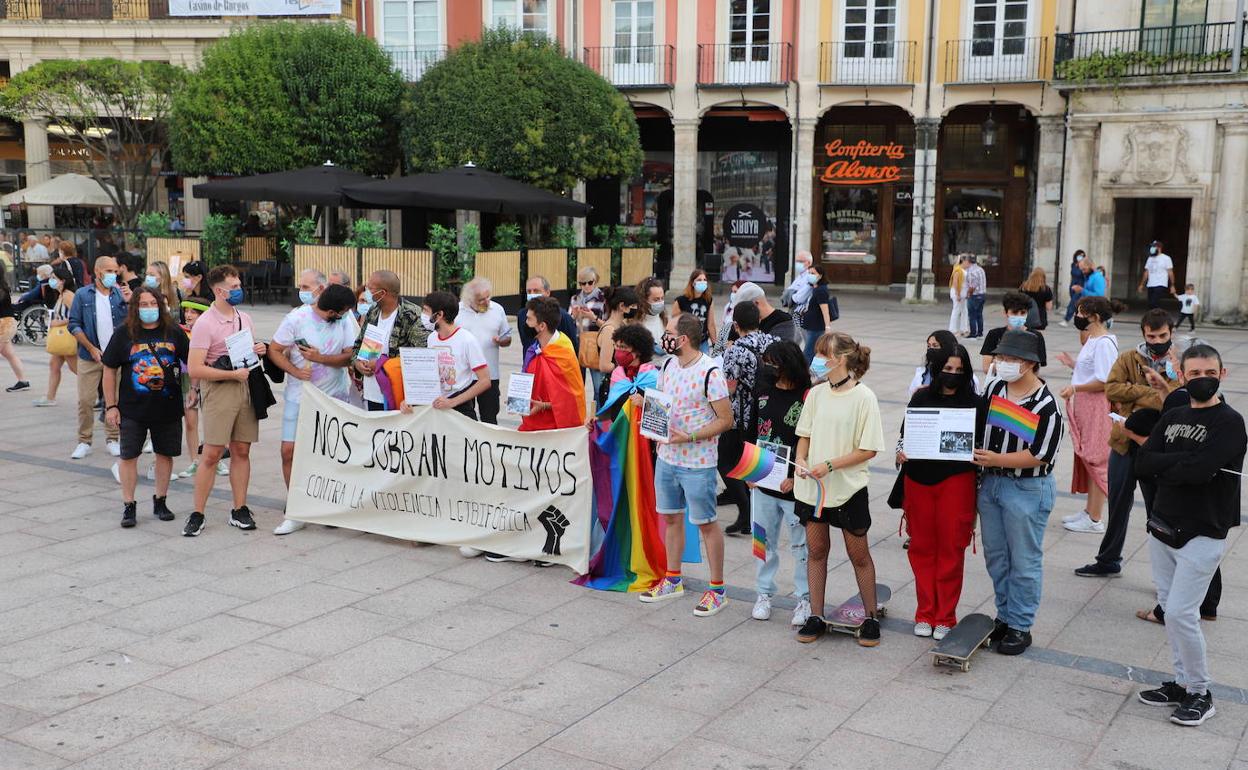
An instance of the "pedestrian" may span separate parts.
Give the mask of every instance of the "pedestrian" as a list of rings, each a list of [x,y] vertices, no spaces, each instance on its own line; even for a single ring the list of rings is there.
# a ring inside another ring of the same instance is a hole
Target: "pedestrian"
[[[1149,248],[1149,255],[1145,262],[1138,286],[1139,292],[1146,292],[1149,309],[1159,308],[1163,298],[1174,293],[1175,285],[1174,265],[1170,256],[1164,253],[1164,244],[1159,240],[1153,240]]]
[[[1121,573],[1122,554],[1137,484],[1135,466],[1138,446],[1147,436],[1147,432],[1136,440],[1126,424],[1131,415],[1140,410],[1154,410],[1160,413],[1165,395],[1178,388],[1179,360],[1174,350],[1172,336],[1173,319],[1165,309],[1156,308],[1145,313],[1140,323],[1143,340],[1135,349],[1121,351],[1109,371],[1104,393],[1114,415],[1109,436],[1107,513],[1108,521],[1095,561],[1076,569],[1075,574],[1084,577],[1115,577]],[[1148,479],[1137,479],[1142,491],[1146,515],[1151,510],[1156,486]],[[1084,511],[1063,518],[1064,525],[1088,517]]]
[[[958,336],[968,336],[970,331],[967,310],[968,288],[966,284],[966,272],[965,268],[968,263],[966,255],[961,255],[954,264],[949,281],[949,293],[952,303],[952,307],[949,324],[949,331]]]
[[[372,326],[372,336],[387,341],[381,345],[381,354],[393,358],[398,357],[400,348],[406,347],[427,348],[429,333],[421,322],[421,307],[402,298],[400,278],[391,270],[379,270],[370,275],[360,296],[360,304],[367,303],[368,308],[360,322],[360,331],[353,348],[353,368],[363,380],[363,397],[368,411],[386,411],[386,398],[375,375],[379,359],[359,356],[362,345]]]
[[[711,342],[710,355],[714,358],[722,358],[724,352],[736,339],[736,335],[732,320],[734,308],[738,300],[737,291],[746,281],[739,280],[731,284],[729,294],[723,310],[722,317],[718,325],[718,332],[716,338]],[[809,298],[810,285],[803,275],[800,280],[805,284],[806,291],[805,298]]]
[[[757,395],[759,391],[761,362],[765,350],[780,339],[759,330],[759,309],[752,303],[744,303],[734,311],[734,324],[739,338],[724,352],[722,369],[729,391],[734,423],[730,429],[720,434],[718,450],[720,475],[725,484],[728,497],[738,508],[737,520],[725,529],[727,536],[749,535],[751,531],[750,499],[751,494],[746,482],[727,475],[741,455],[743,438],[748,437],[756,419]],[[764,382],[764,390],[771,382]]]
[[[793,279],[782,294],[781,301],[782,307],[788,308],[796,318],[808,302],[811,294],[811,285],[806,276],[814,262],[813,257],[809,251],[803,250],[795,254]],[[739,281],[734,286],[744,282]]]
[[[908,558],[915,578],[916,606],[914,632],[916,636],[943,639],[957,623],[956,612],[963,584],[965,551],[972,539],[976,510],[976,471],[972,462],[908,459],[903,452],[904,424],[895,461],[904,477],[903,508],[909,538]],[[929,359],[929,386],[918,389],[910,398],[907,409],[978,409],[980,403],[971,378],[973,370],[969,354],[963,346],[957,345],[951,350],[938,348]]]
[[[745,282],[737,290],[737,303],[751,302],[759,309],[759,329],[764,332],[783,340],[788,339],[802,344],[804,337],[800,335],[791,315],[773,306],[760,286],[752,282]]]
[[[168,486],[173,474],[173,458],[181,454],[183,411],[183,400],[181,386],[182,362],[188,358],[189,340],[170,315],[165,298],[158,288],[142,285],[132,293],[125,321],[116,327],[102,355],[106,422],[120,434],[120,476],[123,503],[122,528],[136,526],[137,504],[135,497],[137,481],[137,460],[149,439],[155,456],[155,494],[153,498],[153,515],[162,521],[173,521],[176,515],[167,507]]]
[[[318,298],[328,284],[328,280],[324,273],[311,268],[301,270],[297,279],[297,293],[301,306],[311,306],[315,304]]]
[[[177,291],[173,285],[172,279],[167,263],[158,260],[150,263],[146,268],[143,280],[144,285],[156,289],[164,300],[166,312],[176,315],[180,309],[179,305],[180,299]]]
[[[1042,584],[1043,538],[1048,517],[1055,502],[1056,486],[1053,474],[1064,424],[1056,399],[1038,375],[1040,365],[1040,335],[1020,329],[1006,332],[993,352],[995,377],[986,384],[985,399],[977,419],[983,447],[974,451],[974,464],[983,470],[977,500],[986,566],[994,586],[996,613],[991,640],[1002,655],[1020,655],[1032,642],[1031,629],[1040,604]]]
[[[702,341],[702,352],[709,352],[709,341],[717,337],[713,306],[713,298],[706,272],[696,268],[690,275],[683,293],[676,298],[669,316],[674,319],[684,313],[692,313],[703,325]]]
[[[211,270],[203,279],[214,295],[213,303],[192,328],[188,361],[191,379],[199,381],[204,447],[194,481],[193,511],[187,520],[182,533],[187,537],[199,536],[205,525],[204,511],[215,481],[216,467],[228,446],[230,454],[230,482],[232,501],[229,524],[244,530],[256,529],[256,523],[246,503],[250,476],[250,448],[259,438],[259,425],[248,382],[250,371],[245,365],[234,369],[226,345],[226,338],[243,330],[254,332],[252,318],[236,308],[245,299],[238,270],[230,265],[221,265]],[[267,355],[267,346],[253,339],[252,353],[261,358]]]
[[[586,425],[586,410],[584,383],[574,347],[569,337],[558,328],[566,314],[553,297],[539,296],[528,301],[525,312],[526,324],[533,335],[534,342],[524,351],[522,371],[533,375],[530,413],[522,417],[519,431],[546,430]]]
[[[932,372],[931,367],[933,361],[942,354],[938,351],[951,354],[956,348],[958,343],[954,334],[944,329],[934,330],[927,338],[923,363],[915,368],[915,372],[908,387],[907,396],[912,396],[917,390],[930,384]],[[977,375],[972,370],[971,377],[973,388],[976,393],[982,393],[982,385]]]
[[[193,261],[185,264],[182,269],[182,276],[180,285],[183,298],[193,298],[201,300],[205,304],[211,305],[215,299],[213,292],[204,279],[207,272],[203,263],[198,261]]]
[[[582,365],[589,370],[594,393],[598,392],[603,380],[603,374],[598,370],[597,365],[600,359],[600,324],[606,316],[606,297],[599,283],[598,271],[592,267],[584,267],[577,272],[577,279],[579,290],[571,296],[569,313],[577,324],[578,330],[578,357]]]
[[[968,328],[968,336],[972,338],[978,338],[983,336],[985,331],[983,313],[986,300],[986,275],[976,256],[968,253],[967,258],[966,277]]]
[[[71,307],[68,328],[78,341],[77,393],[78,397],[78,443],[71,455],[71,459],[82,459],[90,453],[96,404],[103,377],[102,354],[112,336],[113,329],[124,320],[130,292],[129,288],[119,284],[117,263],[111,256],[96,258],[94,266],[95,282],[77,290]],[[115,457],[120,455],[117,427],[106,425],[106,446],[109,454]]]
[[[728,387],[722,369],[700,350],[703,325],[691,312],[670,320],[660,343],[669,356],[660,369],[658,389],[673,399],[669,417],[669,440],[659,444],[654,476],[656,507],[665,527],[666,573],[663,579],[639,596],[641,602],[652,603],[679,598],[684,592],[681,568],[685,542],[684,518],[697,527],[706,550],[710,583],[694,608],[694,617],[709,617],[722,610],[727,600],[724,587],[724,533],[716,524],[716,477],[718,461],[718,436],[733,426]]]
[[[531,326],[527,326],[527,302],[540,297],[551,297],[551,290],[549,281],[545,277],[538,275],[528,277],[525,285],[526,299],[526,305],[520,309],[517,315],[517,322],[522,349],[527,351],[536,339]],[[576,322],[568,312],[560,307],[560,316],[557,330],[567,336],[573,347],[573,351],[579,351],[579,334]]]
[[[199,442],[199,424],[200,390],[197,382],[192,381],[189,375],[189,363],[184,361],[182,381],[184,404],[184,432],[188,454],[192,460],[191,464],[177,475],[181,479],[194,478],[197,472],[202,446]],[[184,321],[180,327],[189,339],[195,323],[202,314],[208,310],[209,306],[196,297],[181,301],[181,310]],[[218,462],[216,471],[218,475],[228,475],[228,463],[223,459]]]
[[[1086,277],[1083,267],[1083,263],[1086,257],[1086,251],[1079,249],[1073,253],[1070,269],[1070,283],[1068,289],[1069,299],[1066,309],[1064,318],[1059,324],[1064,327],[1068,326],[1075,312],[1077,300],[1081,298]]]
[[[456,322],[477,340],[485,357],[491,383],[488,389],[475,398],[475,409],[480,422],[496,425],[500,406],[500,374],[499,361],[500,349],[512,345],[512,330],[503,307],[492,299],[492,285],[488,278],[478,276],[467,282],[462,289]]]
[[[1053,294],[1051,289],[1047,284],[1047,277],[1043,268],[1035,267],[1024,282],[1020,285],[1019,290],[1033,301],[1037,310],[1039,323],[1032,327],[1032,331],[1042,331],[1047,328],[1048,320],[1048,311],[1052,309],[1053,301]]]
[[[284,483],[289,488],[303,389],[313,387],[333,398],[347,402],[352,387],[346,370],[353,353],[353,345],[358,333],[358,326],[350,313],[355,302],[354,293],[346,286],[325,284],[316,290],[316,298],[312,304],[302,304],[288,313],[279,325],[268,348],[268,358],[286,374],[280,451]],[[287,516],[274,530],[274,535],[286,535],[304,528],[304,522]],[[324,278],[318,274],[311,277],[318,281]]]
[[[1082,297],[1106,296],[1108,288],[1106,276],[1101,268],[1096,267],[1090,258],[1085,258],[1083,262],[1083,269],[1085,276]]]
[[[62,240],[58,247],[57,254],[53,256],[51,265],[65,264],[73,275],[75,284],[80,287],[90,282],[90,276],[85,263],[78,255],[78,251],[72,241]]]
[[[126,284],[133,293],[144,281],[144,274],[140,272],[145,270],[144,260],[140,256],[123,251],[116,256],[120,274],[120,280]]]
[[[18,392],[30,389],[30,383],[26,380],[23,366],[14,349],[13,342],[17,326],[12,295],[7,280],[2,271],[0,271],[0,357],[6,359],[16,378],[16,382],[6,388],[6,392]]]
[[[599,408],[606,404],[606,398],[611,386],[611,379],[617,365],[614,360],[614,332],[627,325],[641,325],[639,302],[635,290],[631,287],[617,287],[606,292],[606,318],[599,326],[598,341],[598,357],[597,371],[603,374],[603,380],[595,391],[595,400]],[[646,359],[647,362],[654,356],[652,349]]]
[[[48,288],[56,297],[55,302],[49,312],[49,335],[53,328],[61,327],[68,333],[69,316],[77,286],[72,272],[67,265],[62,264],[51,268],[52,274],[47,283]],[[67,366],[72,373],[77,374],[78,361],[75,342],[73,352],[65,355],[49,352],[49,376],[46,396],[33,400],[33,405],[37,407],[55,406],[62,374],[62,367]]]
[[[640,281],[636,289],[642,313],[642,322],[656,342],[655,359],[656,365],[661,366],[666,359],[668,354],[658,345],[666,329],[668,320],[663,285],[657,278],[649,277]]]
[[[768,620],[772,612],[772,601],[777,592],[775,576],[779,568],[781,532],[786,532],[793,561],[793,596],[798,599],[791,618],[791,626],[801,628],[810,616],[806,535],[805,528],[795,515],[794,474],[793,466],[785,461],[785,474],[776,489],[751,483],[752,533],[761,528],[764,544],[764,558],[756,563],[756,584],[757,598],[751,613],[755,620]],[[773,452],[783,461],[796,457],[798,438],[796,431],[806,395],[810,388],[810,376],[802,351],[794,341],[773,342],[763,351],[762,368],[774,373],[766,378],[767,386],[757,393],[757,413],[747,435],[761,447]]]
[[[608,395],[599,406],[596,418],[612,424],[626,401],[623,397],[657,385],[658,369],[652,362],[654,357],[654,341],[647,330],[639,323],[625,323],[616,327],[612,333],[612,359],[614,367],[610,373]],[[640,376],[651,372],[651,376],[639,380]],[[639,419],[641,410],[634,410],[635,416]],[[627,291],[631,293],[631,289],[626,288],[618,291]]]
[[[1009,291],[1002,297],[1002,305],[1006,325],[989,330],[980,351],[983,372],[991,377],[994,358],[992,351],[997,348],[1004,334],[1008,331],[1029,331],[1037,337],[1041,367],[1047,365],[1046,347],[1043,335],[1028,329],[1027,321],[1031,306],[1031,298],[1019,291]]]
[[[800,323],[805,337],[804,344],[804,353],[808,366],[815,354],[815,344],[822,335],[833,330],[830,306],[831,299],[824,268],[820,265],[814,265],[807,272],[805,278],[811,289]]]
[[[450,292],[435,291],[426,295],[422,310],[421,323],[430,334],[427,343],[428,348],[437,351],[437,365],[441,394],[431,403],[434,409],[452,409],[473,420],[477,419],[474,400],[490,388],[491,380],[487,362],[476,337],[455,324],[460,304]],[[411,407],[404,402],[400,407],[405,413],[411,413]]]
[[[1194,317],[1201,304],[1200,300],[1196,292],[1196,288],[1194,284],[1188,283],[1185,288],[1185,293],[1181,295],[1171,293],[1180,302],[1180,316],[1177,324],[1180,328],[1185,321],[1190,324],[1190,331],[1195,332],[1195,326]]]
[[[1142,476],[1156,477],[1158,487],[1148,527],[1150,560],[1159,603],[1165,614],[1165,628],[1171,651],[1175,679],[1138,695],[1141,703],[1174,708],[1169,719],[1179,725],[1198,726],[1216,713],[1209,689],[1211,681],[1198,608],[1226,551],[1228,530],[1240,524],[1240,475],[1248,441],[1242,416],[1216,395],[1227,374],[1218,351],[1207,345],[1194,345],[1185,351],[1181,360],[1181,373],[1192,403],[1163,414],[1137,456],[1137,472]]]

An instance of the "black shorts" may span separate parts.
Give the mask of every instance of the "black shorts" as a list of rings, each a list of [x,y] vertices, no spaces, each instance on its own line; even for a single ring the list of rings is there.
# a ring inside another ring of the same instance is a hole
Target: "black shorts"
[[[803,525],[811,523],[825,524],[860,535],[865,533],[871,527],[871,521],[867,488],[862,488],[841,506],[825,506],[818,516],[812,505],[796,500],[794,513]]]
[[[179,457],[181,450],[183,420],[179,418],[168,422],[147,423],[122,416],[119,429],[121,458],[128,460],[141,456],[145,440],[150,434],[154,454],[171,457]]]

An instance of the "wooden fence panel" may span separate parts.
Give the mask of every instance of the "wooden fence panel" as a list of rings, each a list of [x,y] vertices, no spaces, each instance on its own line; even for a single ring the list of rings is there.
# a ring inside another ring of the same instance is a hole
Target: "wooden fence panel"
[[[635,285],[642,280],[653,275],[654,267],[654,248],[622,248],[621,253],[621,285]]]
[[[177,238],[149,237],[146,242],[146,258],[148,262],[163,261],[168,265],[171,274],[177,282],[183,266],[192,261],[200,260],[200,240],[195,238]]]
[[[528,270],[526,278],[540,275],[548,280],[552,291],[561,291],[569,289],[567,279],[569,255],[567,249],[559,248],[550,249],[529,249],[528,254]]]
[[[520,280],[521,270],[521,251],[482,251],[475,254],[474,277],[485,277],[491,282],[494,296],[511,296],[523,294],[523,287]]]
[[[433,252],[429,250],[383,248],[364,248],[362,257],[363,279],[376,270],[390,270],[396,273],[400,279],[402,295],[412,297],[422,297],[434,290],[434,261]]]
[[[576,270],[578,275],[581,270],[588,267],[594,268],[599,276],[599,286],[613,285],[614,279],[611,273],[611,264],[612,250],[608,248],[579,248],[576,252]]]
[[[265,260],[272,259],[275,255],[274,251],[275,241],[263,236],[248,236],[243,239],[241,262],[248,263],[259,263]]]
[[[352,277],[352,290],[362,282],[357,270],[357,249],[345,246],[310,244],[295,244],[294,249],[294,259],[293,272],[294,280],[297,284],[299,274],[305,269],[315,269],[327,275],[333,270],[342,270]]]

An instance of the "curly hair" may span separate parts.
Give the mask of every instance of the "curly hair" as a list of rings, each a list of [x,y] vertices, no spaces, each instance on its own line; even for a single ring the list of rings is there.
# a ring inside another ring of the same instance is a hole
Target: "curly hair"
[[[623,324],[612,333],[612,340],[617,347],[622,344],[632,350],[640,363],[647,363],[652,359],[655,346],[655,341],[650,331],[641,324]]]

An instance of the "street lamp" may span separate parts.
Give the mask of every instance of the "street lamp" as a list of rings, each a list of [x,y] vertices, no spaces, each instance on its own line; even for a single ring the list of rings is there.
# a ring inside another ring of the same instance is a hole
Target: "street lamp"
[[[985,148],[992,148],[996,144],[998,124],[993,120],[991,106],[990,111],[986,119],[981,126],[981,137],[982,143]]]

